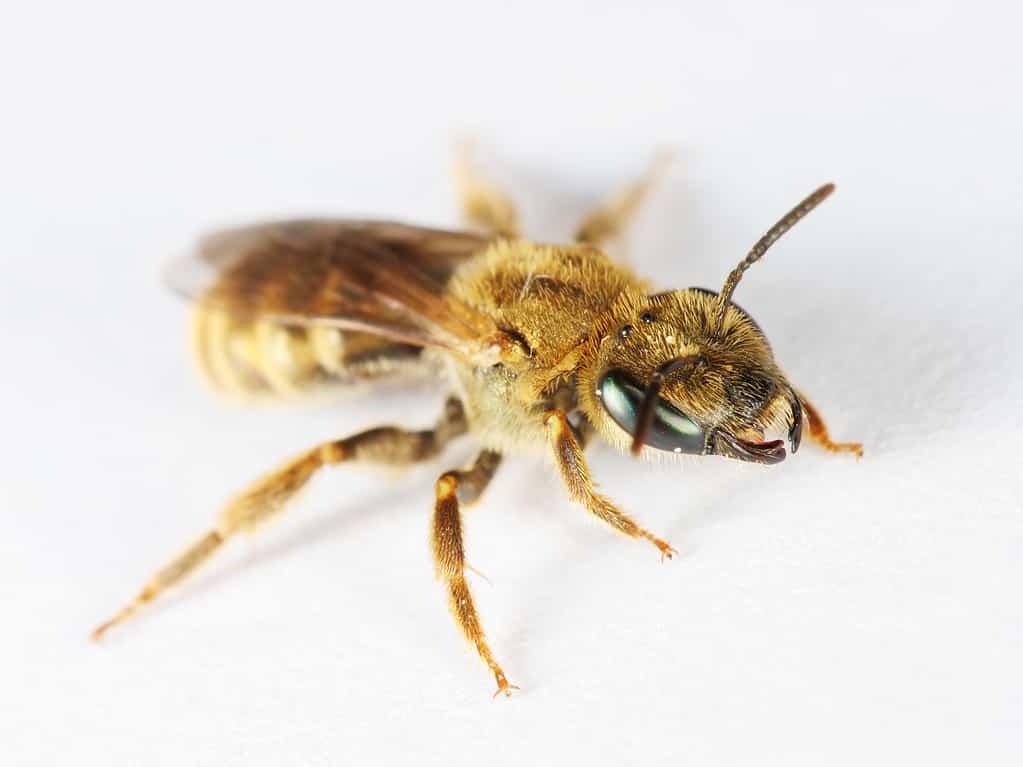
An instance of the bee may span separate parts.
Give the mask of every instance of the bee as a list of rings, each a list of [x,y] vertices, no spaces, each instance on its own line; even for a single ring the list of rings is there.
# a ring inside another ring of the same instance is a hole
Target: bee
[[[216,388],[235,394],[291,395],[320,387],[423,373],[443,381],[450,394],[433,428],[379,427],[312,447],[256,481],[223,507],[214,525],[148,581],[132,602],[93,632],[96,640],[198,568],[230,539],[285,511],[301,488],[323,467],[356,462],[402,466],[434,458],[451,440],[472,435],[480,448],[470,465],[443,472],[436,482],[430,535],[434,565],[456,623],[497,681],[496,695],[514,690],[487,640],[466,575],[461,512],[480,498],[505,456],[546,453],[556,467],[570,499],[620,533],[652,544],[664,559],[677,551],[596,490],[583,451],[596,435],[624,453],[641,457],[716,456],[760,464],[777,464],[786,458],[785,438],[792,453],[798,451],[806,422],[810,438],[828,451],[863,454],[859,443],[833,443],[818,411],[783,373],[759,324],[731,299],[743,275],[781,236],[834,191],[831,183],[818,188],[778,221],[728,275],[720,292],[695,287],[657,292],[604,249],[621,234],[663,167],[662,162],[582,221],[571,244],[542,244],[521,236],[514,206],[502,192],[479,179],[463,156],[457,174],[464,216],[476,231],[448,231],[382,221],[302,220],[257,225],[216,233],[201,242],[195,256],[171,270],[172,285],[195,300],[194,339],[199,364]]]

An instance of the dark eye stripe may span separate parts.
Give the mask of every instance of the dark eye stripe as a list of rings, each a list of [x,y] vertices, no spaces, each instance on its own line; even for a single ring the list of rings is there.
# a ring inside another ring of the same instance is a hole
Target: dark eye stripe
[[[651,429],[644,443],[654,448],[678,453],[703,454],[705,441],[703,431],[698,424],[663,399],[658,399]],[[630,434],[634,433],[638,416],[638,411],[645,392],[620,370],[611,370],[601,380],[599,392],[605,409],[615,422]]]

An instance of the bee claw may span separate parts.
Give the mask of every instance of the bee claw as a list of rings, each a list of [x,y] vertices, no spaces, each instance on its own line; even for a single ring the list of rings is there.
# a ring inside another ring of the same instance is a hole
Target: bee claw
[[[503,676],[498,679],[498,688],[493,694],[492,699],[496,699],[502,692],[507,697],[511,697],[512,691],[521,689],[516,685],[510,683]]]
[[[678,551],[668,543],[660,539],[650,536],[650,540],[656,545],[660,552],[662,562],[666,559],[672,559],[674,555],[678,554]]]

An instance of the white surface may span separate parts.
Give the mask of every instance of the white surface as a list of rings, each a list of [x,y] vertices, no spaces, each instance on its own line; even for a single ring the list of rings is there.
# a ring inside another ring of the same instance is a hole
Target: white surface
[[[1023,758],[1023,525],[1020,291],[1023,268],[1019,15],[990,3],[836,4],[783,9],[755,3],[494,6],[433,2],[405,8],[368,3],[254,9],[239,5],[35,4],[8,11],[0,32],[2,276],[0,280],[3,428],[0,498],[0,741],[4,765],[480,764],[1019,764]],[[217,402],[193,376],[184,343],[186,310],[160,288],[160,265],[210,226],[308,212],[378,215],[446,225],[456,223],[446,172],[448,139],[467,130],[482,137],[486,166],[518,194],[533,232],[563,236],[576,214],[632,176],[658,145],[675,144],[682,157],[629,236],[636,264],[666,285],[716,285],[774,218],[821,181],[835,179],[839,191],[748,274],[736,297],[764,325],[790,375],[820,404],[837,436],[866,443],[863,462],[806,451],[769,471],[711,459],[679,471],[655,470],[598,449],[591,464],[604,489],[683,553],[663,566],[649,546],[616,537],[570,504],[543,465],[511,460],[467,524],[470,559],[493,583],[475,582],[485,626],[519,696],[491,702],[492,681],[459,640],[430,567],[426,537],[433,477],[470,454],[469,444],[397,482],[349,468],[325,475],[292,514],[254,539],[240,540],[202,574],[100,647],[86,642],[88,631],[132,594],[151,571],[212,520],[218,503],[256,474],[307,445],[381,421],[429,422],[439,394],[251,412]]]

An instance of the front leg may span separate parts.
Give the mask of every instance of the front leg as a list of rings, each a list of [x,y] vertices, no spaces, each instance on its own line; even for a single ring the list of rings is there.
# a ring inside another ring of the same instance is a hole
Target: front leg
[[[606,497],[596,492],[581,446],[564,412],[560,410],[550,410],[543,416],[549,445],[571,499],[584,505],[588,511],[618,531],[631,537],[648,539],[660,550],[662,557],[671,558],[677,551],[667,543],[644,529],[619,509]]]
[[[826,450],[833,453],[846,452],[853,453],[858,458],[863,458],[863,448],[861,443],[837,443],[832,441],[826,425],[818,410],[801,392],[799,398],[803,409],[809,417],[810,437],[815,442]]]

